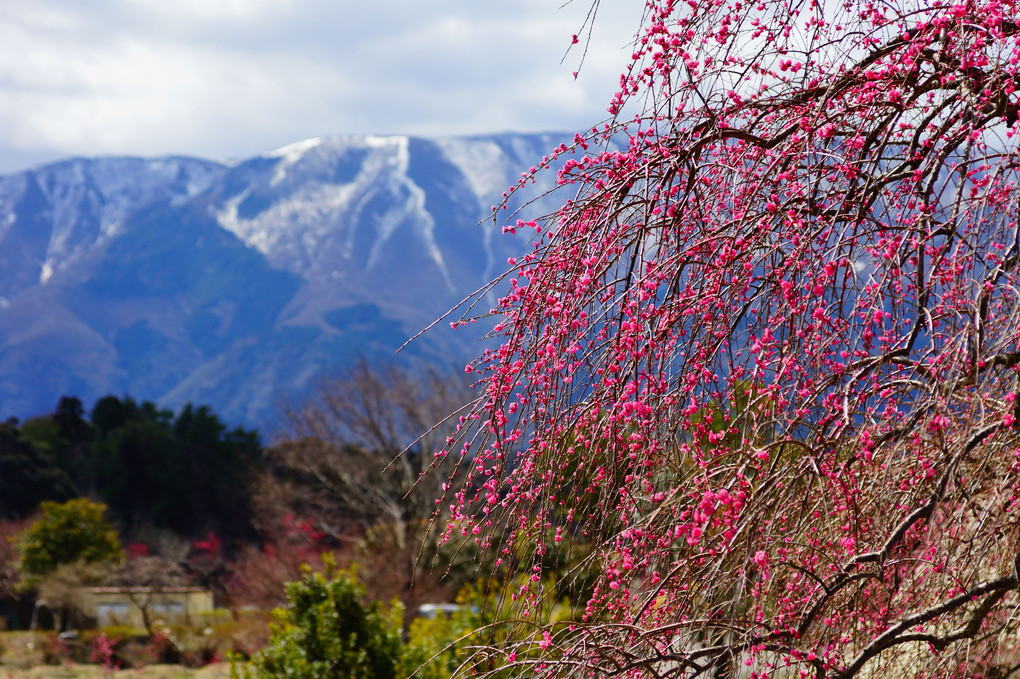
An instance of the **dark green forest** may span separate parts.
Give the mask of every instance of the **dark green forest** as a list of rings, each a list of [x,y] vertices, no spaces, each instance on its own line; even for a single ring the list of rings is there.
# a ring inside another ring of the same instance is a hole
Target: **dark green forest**
[[[16,545],[22,532],[40,517],[42,502],[63,503],[83,497],[100,504],[128,555],[160,558],[162,571],[183,568],[179,581],[204,585],[244,605],[270,607],[284,602],[283,583],[301,576],[301,564],[318,562],[320,553],[331,552],[342,565],[359,562],[371,598],[385,601],[399,596],[412,612],[419,602],[451,597],[467,572],[453,555],[438,556],[441,546],[432,525],[436,499],[458,463],[453,459],[436,460],[432,454],[450,432],[433,426],[464,401],[464,383],[437,373],[413,374],[397,369],[359,363],[343,376],[323,380],[316,393],[302,402],[281,406],[281,426],[267,446],[258,431],[229,426],[207,406],[186,405],[176,412],[126,396],[103,396],[88,411],[79,398],[64,395],[50,413],[19,421],[12,418],[0,423],[0,538],[11,537],[6,554],[0,553],[0,595],[5,581],[13,587],[22,577]]]
[[[109,395],[97,401],[87,415],[79,398],[63,396],[52,413],[19,422],[12,418],[0,425],[0,519],[19,519],[31,515],[42,501],[61,501],[84,496],[102,501],[109,507],[109,516],[129,540],[143,529],[163,529],[185,537],[214,533],[229,542],[253,538],[251,487],[264,465],[262,440],[256,431],[229,427],[206,406],[187,405],[176,414],[151,402]]]

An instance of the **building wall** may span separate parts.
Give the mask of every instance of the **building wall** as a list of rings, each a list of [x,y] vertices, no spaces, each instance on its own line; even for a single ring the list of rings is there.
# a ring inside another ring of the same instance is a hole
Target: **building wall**
[[[194,624],[203,614],[212,614],[214,607],[213,595],[210,591],[194,588],[183,588],[154,591],[143,588],[93,588],[87,592],[85,609],[87,614],[96,619],[99,626],[121,625],[138,628],[145,628],[141,607],[147,607],[152,622],[160,621],[168,625]]]

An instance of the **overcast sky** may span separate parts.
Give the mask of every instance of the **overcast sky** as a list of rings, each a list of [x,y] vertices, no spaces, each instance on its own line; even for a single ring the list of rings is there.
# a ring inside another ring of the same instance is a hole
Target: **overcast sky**
[[[313,136],[350,133],[445,135],[504,131],[575,130],[600,122],[630,53],[628,42],[636,30],[642,3],[635,0],[604,0],[579,79],[572,78],[582,55],[577,48],[560,61],[585,19],[591,0],[577,0],[564,6],[560,0],[119,0],[0,0],[0,173],[71,155],[180,153],[224,160],[249,156]]]

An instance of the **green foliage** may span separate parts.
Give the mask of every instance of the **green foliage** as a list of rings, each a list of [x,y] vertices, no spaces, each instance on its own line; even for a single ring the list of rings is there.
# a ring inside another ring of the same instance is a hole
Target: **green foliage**
[[[188,535],[210,529],[227,538],[246,537],[250,532],[250,503],[248,489],[261,455],[261,444],[257,433],[241,429],[229,430],[208,407],[186,405],[178,416],[149,402],[138,404],[131,399],[107,396],[96,403],[91,417],[97,434],[92,445],[88,485],[95,488],[128,530],[146,524]]]
[[[109,507],[110,514],[129,536],[142,528],[166,529],[190,537],[212,530],[229,542],[252,537],[250,488],[262,464],[262,446],[257,432],[240,428],[230,430],[208,407],[187,405],[177,415],[148,401],[139,403],[128,397],[107,396],[97,401],[87,421],[80,399],[64,395],[52,414],[32,418],[19,425],[15,419],[0,424],[0,519],[22,518],[32,513],[41,501],[61,501],[93,493]]]
[[[71,482],[61,467],[32,442],[14,422],[0,423],[0,518],[22,518],[30,514],[41,500],[65,500],[74,496]],[[24,426],[29,428],[31,421]]]
[[[66,446],[68,442],[61,434],[59,425],[49,417],[37,417],[25,421],[21,426],[21,437],[33,446],[35,450],[47,455],[51,455]]]
[[[41,516],[26,529],[15,541],[20,555],[21,568],[30,578],[49,574],[61,565],[79,562],[91,563],[120,560],[123,556],[116,532],[105,518],[106,505],[82,498],[68,501],[64,503],[46,502],[41,503]]]
[[[386,611],[382,610],[378,603],[363,604],[359,601],[365,590],[350,572],[337,569],[332,562],[327,561],[324,574],[307,568],[302,579],[287,586],[288,607],[276,611],[277,618],[268,645],[253,658],[247,676],[251,679],[275,679],[282,677],[301,679],[395,679],[401,654],[400,630],[402,611],[398,604]]]
[[[546,650],[553,641],[558,643],[572,635],[573,622],[578,616],[567,598],[556,598],[553,577],[546,578],[544,588],[548,595],[537,599],[512,595],[526,583],[533,584],[530,576],[519,574],[505,579],[493,578],[468,585],[461,589],[456,598],[457,609],[447,616],[440,614],[432,618],[417,618],[410,625],[407,642],[398,668],[399,676],[420,679],[447,679],[455,674],[462,676],[482,675],[497,679],[525,676],[519,667],[506,667],[506,656],[501,654],[478,653],[480,649],[498,646],[511,650],[520,659],[547,656],[553,651]],[[503,603],[494,605],[501,598]]]
[[[419,617],[412,621],[408,631],[408,639],[398,665],[398,676],[422,679],[448,679],[470,658],[482,632],[477,631],[483,624],[483,617],[479,608],[483,601],[478,589],[468,586],[457,597],[458,609],[449,615],[438,613],[433,618]]]

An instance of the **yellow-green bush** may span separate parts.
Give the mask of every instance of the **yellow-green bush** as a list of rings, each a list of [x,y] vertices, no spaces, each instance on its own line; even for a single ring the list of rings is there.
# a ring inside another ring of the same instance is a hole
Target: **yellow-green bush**
[[[384,609],[376,602],[366,604],[361,602],[365,590],[351,572],[338,569],[328,560],[324,572],[318,572],[306,567],[302,580],[288,584],[286,590],[288,606],[275,612],[276,618],[268,644],[252,658],[248,667],[236,671],[251,679],[276,679],[283,676],[295,679],[396,679],[401,652],[401,630],[402,606],[396,605]]]

